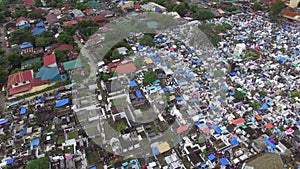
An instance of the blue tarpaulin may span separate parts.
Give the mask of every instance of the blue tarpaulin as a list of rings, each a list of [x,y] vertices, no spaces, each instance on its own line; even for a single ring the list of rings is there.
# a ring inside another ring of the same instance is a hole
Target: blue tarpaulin
[[[129,83],[130,87],[137,87],[138,86],[136,82],[134,81],[130,81]]]
[[[264,109],[268,109],[268,105],[265,103],[264,103],[261,108]]]
[[[230,76],[236,76],[238,74],[235,72],[230,72],[230,74],[229,72]]]
[[[214,154],[210,154],[208,157],[209,160],[211,161],[215,159],[216,158]]]
[[[181,96],[179,97],[177,97],[176,100],[178,101],[182,101],[183,99],[183,97]]]
[[[23,128],[19,133],[20,136],[22,136],[26,134],[27,132],[27,128],[24,124]]]
[[[38,35],[47,30],[46,28],[39,28],[37,27],[31,30],[33,36]]]
[[[20,115],[22,115],[26,113],[27,111],[26,107],[22,107],[20,110]]]
[[[25,24],[21,25],[20,24],[19,29],[22,29],[26,27],[30,27],[30,23]]]
[[[210,109],[213,110],[217,109],[217,106],[210,106]]]
[[[39,145],[40,143],[40,139],[38,138],[36,138],[32,140],[30,144],[30,149],[32,150],[34,147]]]
[[[55,95],[55,99],[56,99],[60,97],[62,96],[60,95],[62,94],[58,93]]]
[[[159,151],[157,147],[153,147],[152,150],[152,154],[154,155],[158,155],[159,153]]]
[[[71,83],[68,87],[69,89],[75,87],[73,86],[77,83]]]
[[[227,158],[222,158],[221,157],[220,162],[222,166],[226,166],[230,164]]]
[[[43,27],[44,26],[44,22],[42,21],[39,22],[35,25],[38,27]]]
[[[143,96],[141,92],[141,90],[136,90],[135,92],[137,97],[140,99],[144,97]]]
[[[162,89],[164,92],[168,92],[169,91],[168,88],[164,88]]]
[[[263,139],[268,145],[269,146],[273,149],[277,148],[276,147],[276,145],[272,143],[269,139],[270,138],[265,138]]]
[[[278,63],[282,64],[283,62],[284,64],[285,59],[284,58],[280,58],[278,61]]]
[[[222,133],[222,131],[220,127],[218,126],[217,125],[214,129],[218,134]]]
[[[144,47],[145,46],[138,46],[138,50],[142,50]]]
[[[61,107],[67,105],[69,102],[69,98],[67,98],[60,100],[56,101],[56,107]]]
[[[194,76],[194,74],[185,74],[185,77],[188,78],[193,78]]]
[[[234,138],[230,138],[231,145],[233,146],[238,145],[239,142],[238,142],[237,138],[233,137]]]
[[[6,165],[9,165],[14,163],[14,158],[11,158],[6,160]]]
[[[89,169],[97,169],[96,166],[94,166]]]
[[[38,99],[37,102],[40,103],[44,102],[46,98],[44,97],[42,97]]]
[[[4,118],[6,119],[0,119],[0,125],[2,125],[8,122],[9,121],[8,118]]]

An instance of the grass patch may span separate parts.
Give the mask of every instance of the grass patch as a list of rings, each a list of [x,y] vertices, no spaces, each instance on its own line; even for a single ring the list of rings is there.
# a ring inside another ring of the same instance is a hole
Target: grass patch
[[[78,131],[74,131],[74,132],[68,134],[68,138],[71,139],[77,138],[78,136]]]
[[[117,105],[126,105],[127,104],[126,97],[122,97],[124,98],[113,99],[112,101],[112,105],[116,106]]]
[[[61,144],[65,142],[65,140],[64,136],[59,136],[57,140],[57,144]]]
[[[74,146],[72,145],[73,146],[68,146],[64,147],[65,153],[74,154]]]
[[[60,124],[55,124],[55,129],[58,130],[63,129],[61,127],[63,126]]]
[[[86,128],[85,131],[88,135],[93,135],[97,133],[98,132],[99,132],[96,126],[94,126],[92,127]]]

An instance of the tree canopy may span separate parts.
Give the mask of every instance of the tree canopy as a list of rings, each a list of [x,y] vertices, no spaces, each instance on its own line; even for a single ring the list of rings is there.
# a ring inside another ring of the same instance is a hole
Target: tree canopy
[[[273,16],[275,16],[279,15],[286,6],[284,1],[282,0],[277,0],[277,1],[271,4],[270,11],[272,13],[269,13]]]
[[[155,46],[154,39],[152,36],[148,35],[144,35],[140,40],[140,45],[145,46],[149,46],[150,47]]]
[[[262,10],[263,10],[263,9],[262,5],[258,2],[256,2],[252,5],[252,9],[256,10],[254,11]]]
[[[144,78],[143,82],[146,84],[149,84],[153,82],[157,79],[157,76],[154,71],[151,70],[144,73]]]
[[[33,37],[31,32],[29,28],[25,28],[21,29],[18,29],[12,32],[10,36],[9,42],[11,43],[9,44],[20,44],[24,42],[32,42],[30,43],[34,44],[34,37]]]
[[[49,161],[48,157],[41,157],[43,158],[36,159],[29,162],[25,168],[26,169],[44,169],[49,167],[48,165]]]
[[[59,35],[57,39],[58,43],[61,44],[74,44],[74,40],[73,36],[72,36],[67,33],[63,32],[60,34]]]

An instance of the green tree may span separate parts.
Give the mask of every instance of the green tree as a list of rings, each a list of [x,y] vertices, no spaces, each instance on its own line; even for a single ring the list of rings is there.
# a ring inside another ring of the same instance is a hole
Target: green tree
[[[226,11],[231,12],[238,10],[237,6],[228,6],[226,9]]]
[[[252,5],[252,9],[256,11],[263,10],[263,9],[262,5],[258,2],[256,2]]]
[[[124,58],[124,55],[120,54],[116,48],[112,53],[111,58],[111,60]]]
[[[17,68],[13,70],[9,73],[12,74],[13,74],[23,71],[19,68]]]
[[[150,47],[155,46],[154,39],[152,36],[148,35],[144,35],[140,40],[140,45],[145,46],[149,46]]]
[[[188,8],[188,7],[186,3],[181,3],[177,5],[176,5],[173,10],[177,12],[180,16],[182,16],[186,15]]]
[[[127,125],[122,122],[123,123],[120,123],[117,127],[117,131],[120,132],[126,129],[127,127]]]
[[[72,36],[74,35],[76,31],[76,27],[74,26],[64,26],[63,28],[64,32]]]
[[[43,19],[44,18],[42,14],[35,12],[31,12],[30,13],[29,12],[27,16],[28,18],[37,19]]]
[[[146,84],[149,84],[153,82],[157,79],[158,79],[157,76],[154,71],[151,70],[144,73],[144,78],[143,82]]]
[[[270,9],[270,13],[272,16],[276,16],[279,15],[286,6],[284,1],[282,0],[277,0],[276,2],[272,3]]]
[[[13,68],[17,68],[20,67],[22,62],[23,62],[23,58],[22,55],[21,55],[17,53],[10,53],[8,56],[8,60],[11,65],[13,65]]]
[[[68,59],[68,55],[64,52],[60,50],[55,50],[54,52],[56,56],[56,58],[57,58],[59,62],[66,62]]]
[[[3,84],[7,82],[8,74],[8,72],[2,68],[0,68],[0,84]]]
[[[46,155],[46,157],[44,157],[30,161],[26,166],[25,169],[47,169],[49,166],[49,159]]]
[[[29,28],[22,28],[24,29],[19,29],[12,32],[10,36],[10,39],[9,40],[10,44],[20,44],[24,42],[32,42],[30,43],[34,44],[34,37],[33,37],[31,32]]]
[[[81,3],[76,3],[75,8],[76,6],[76,9],[82,10],[82,11],[88,8],[88,7],[87,3],[83,2]]]
[[[18,9],[20,10],[15,10],[15,11],[12,16],[13,18],[17,18],[23,16],[27,16],[27,11],[24,9]]]
[[[61,44],[74,44],[74,38],[70,35],[66,33],[62,32],[64,33],[59,34],[58,38],[57,39],[58,43]]]
[[[139,57],[140,58],[136,58],[134,61],[134,63],[137,68],[141,68],[144,64],[143,59]]]
[[[89,20],[80,20],[79,22],[78,20],[78,25],[77,25],[79,29],[84,28],[91,27],[89,26],[94,26],[95,25],[93,21]]]
[[[42,7],[43,5],[41,1],[42,0],[35,0],[35,6],[38,7]]]
[[[261,105],[259,101],[256,100],[251,103],[250,102],[250,106],[255,110],[258,110],[259,109]]]
[[[234,95],[234,98],[238,101],[242,101],[244,98],[244,94],[240,91],[236,91]]]
[[[197,9],[196,10],[192,15],[192,16],[194,19],[203,20],[212,19],[216,16],[208,9],[201,8]]]

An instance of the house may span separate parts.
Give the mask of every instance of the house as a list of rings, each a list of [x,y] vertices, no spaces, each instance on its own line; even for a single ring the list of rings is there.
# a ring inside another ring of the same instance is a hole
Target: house
[[[24,6],[34,6],[35,5],[35,1],[33,0],[24,0],[23,3]]]
[[[119,54],[126,55],[128,50],[126,47],[121,47],[117,48]]]
[[[45,19],[48,24],[51,25],[58,22],[59,20],[55,14],[49,14],[45,16]]]
[[[287,18],[290,19],[298,21],[300,21],[300,13],[293,11],[289,9],[285,9],[282,14],[282,16]]]
[[[32,28],[31,32],[33,36],[34,36],[38,35],[47,30],[46,28],[37,27],[33,29]]]
[[[56,61],[56,57],[54,53],[46,56],[45,55],[43,59],[44,63],[44,66],[49,67],[57,67]]]
[[[116,67],[116,70],[117,74],[121,75],[122,74],[128,74],[136,71],[137,69],[134,63],[126,63],[128,64],[123,64]]]
[[[90,0],[89,2],[88,0],[88,7],[92,9],[96,9],[101,8],[101,4],[98,2],[94,0]]]
[[[142,10],[147,11],[158,12],[160,13],[167,12],[167,9],[164,7],[160,5],[153,2],[150,2],[141,6]]]
[[[300,7],[300,0],[285,0],[285,4],[289,7],[291,8],[295,8]]]
[[[63,44],[61,45],[56,49],[59,50],[64,51],[69,50],[70,51],[74,49],[72,45],[67,44]]]
[[[91,20],[97,23],[102,23],[107,19],[103,16],[93,16],[92,15]]]
[[[22,25],[30,24],[29,23],[29,21],[30,19],[23,17],[19,17],[16,21],[16,26],[19,27]]]
[[[61,75],[58,67],[56,66],[54,67],[42,66],[39,71],[35,76],[35,78],[41,78],[43,80],[48,80],[50,82],[54,82],[63,80],[63,81],[67,79],[67,76],[65,75]]]
[[[63,26],[69,26],[76,25],[78,22],[75,20],[70,20],[72,21],[67,21],[63,23]]]
[[[9,95],[12,95],[23,92],[28,91],[32,88],[32,84],[31,84],[33,80],[33,70],[27,70],[25,71],[20,72],[10,75],[9,74],[8,80],[8,84],[7,86],[9,90]]]
[[[73,14],[75,18],[82,16],[85,16],[83,12],[81,10],[75,9],[73,11],[72,9],[72,14]]]
[[[75,59],[77,60],[67,61],[69,62],[64,62],[63,65],[65,71],[69,71],[77,69],[83,67],[83,65],[80,59]]]
[[[29,42],[24,42],[20,45],[21,53],[21,54],[32,53],[34,50],[33,45]]]

